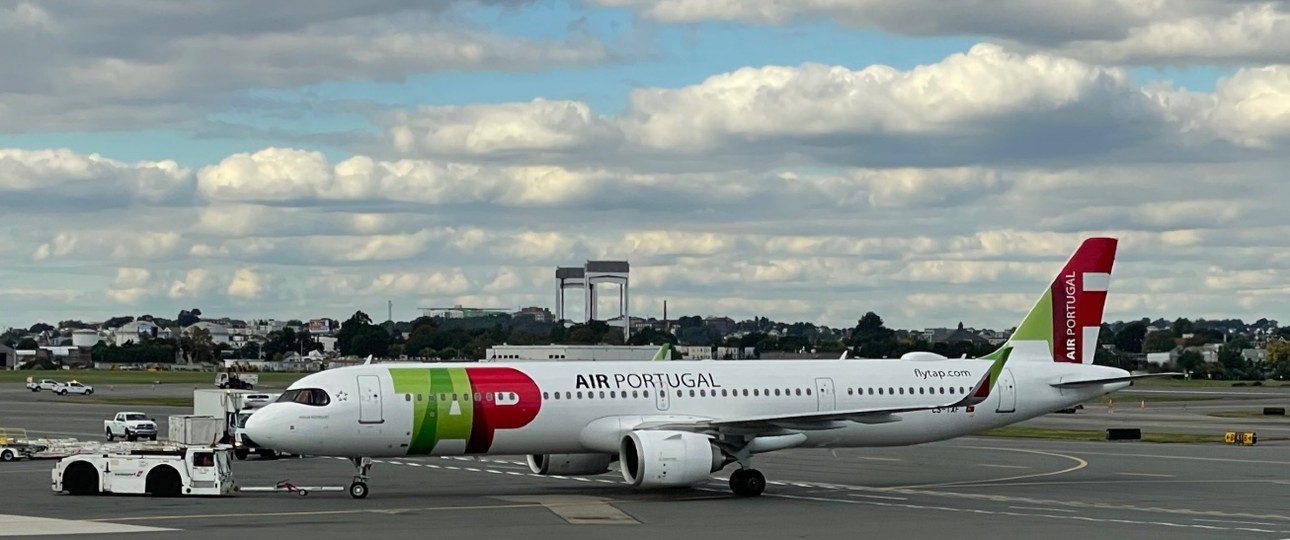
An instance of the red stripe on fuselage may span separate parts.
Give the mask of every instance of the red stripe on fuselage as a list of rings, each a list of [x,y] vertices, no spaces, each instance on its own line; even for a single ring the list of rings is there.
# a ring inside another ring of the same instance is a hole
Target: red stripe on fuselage
[[[527,425],[535,419],[540,410],[542,402],[539,388],[530,377],[517,369],[506,367],[491,368],[465,368],[473,391],[481,396],[474,409],[471,433],[467,443],[466,453],[486,453],[490,450],[496,429],[516,429]],[[518,401],[511,404],[499,404],[498,394],[513,393],[517,395]],[[484,399],[491,395],[493,399]]]

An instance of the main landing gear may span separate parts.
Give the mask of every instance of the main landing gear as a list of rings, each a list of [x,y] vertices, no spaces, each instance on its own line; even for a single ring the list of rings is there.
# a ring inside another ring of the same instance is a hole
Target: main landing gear
[[[764,476],[759,470],[748,468],[741,468],[736,470],[730,475],[729,480],[730,488],[735,495],[741,497],[754,497],[762,494],[766,486],[766,481]]]
[[[368,487],[366,483],[368,479],[368,473],[372,465],[372,458],[368,457],[362,457],[360,458],[351,458],[351,462],[355,465],[356,471],[348,491],[351,497],[358,499],[366,498],[368,492]]]

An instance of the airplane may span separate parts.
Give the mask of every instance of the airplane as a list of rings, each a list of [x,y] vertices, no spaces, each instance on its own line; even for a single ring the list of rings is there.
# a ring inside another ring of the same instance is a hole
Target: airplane
[[[356,468],[348,494],[364,499],[373,457],[523,454],[532,472],[544,475],[595,475],[609,472],[615,461],[628,485],[644,488],[692,486],[708,480],[711,474],[737,462],[728,482],[734,495],[744,497],[759,496],[766,487],[765,476],[750,465],[757,454],[792,448],[905,446],[949,439],[1012,424],[1069,407],[1131,385],[1136,378],[1163,374],[1133,375],[1122,369],[1092,364],[1117,245],[1115,238],[1086,238],[1004,345],[982,358],[950,359],[924,350],[891,359],[757,360],[692,362],[676,361],[461,363],[378,363],[332,369],[302,377],[247,422],[245,433],[256,445],[304,455],[348,457]]]

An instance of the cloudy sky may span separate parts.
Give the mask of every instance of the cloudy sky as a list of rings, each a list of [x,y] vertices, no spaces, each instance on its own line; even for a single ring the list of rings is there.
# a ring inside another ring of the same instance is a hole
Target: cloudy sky
[[[425,306],[555,307],[554,267],[602,258],[631,261],[633,313],[648,316],[699,314],[850,325],[871,309],[897,327],[1013,326],[1084,236],[1113,235],[1122,239],[1107,319],[1186,316],[1290,319],[1290,64],[1290,3],[1235,0],[537,0],[362,0],[0,1],[0,254],[0,327],[201,309],[210,317],[343,318],[360,308],[384,320],[387,299],[403,321]],[[582,317],[576,295],[568,312]]]

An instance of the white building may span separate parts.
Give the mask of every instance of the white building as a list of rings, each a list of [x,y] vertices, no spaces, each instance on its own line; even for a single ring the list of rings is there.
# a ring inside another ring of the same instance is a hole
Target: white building
[[[609,361],[651,361],[659,351],[660,346],[566,345],[544,345],[522,346],[499,345],[487,349],[484,361],[489,362],[559,360]]]
[[[150,321],[135,320],[111,331],[109,342],[118,346],[121,346],[128,342],[141,343],[145,338],[152,339],[150,338],[160,337],[158,325]]]
[[[72,345],[78,347],[90,348],[103,340],[98,331],[85,329],[80,329],[72,332]]]
[[[216,345],[223,344],[228,344],[232,342],[231,336],[232,334],[229,328],[213,322],[201,321],[184,328],[182,335],[191,336],[194,329],[203,329],[209,332],[212,343]]]

